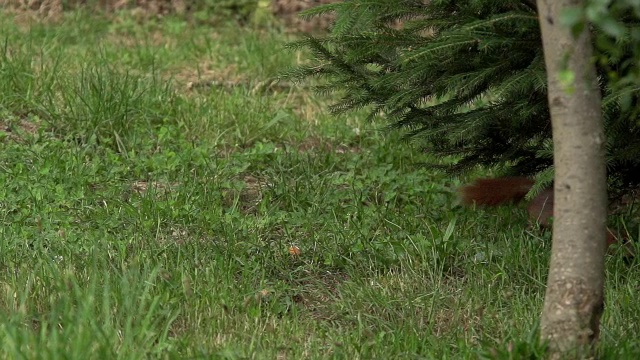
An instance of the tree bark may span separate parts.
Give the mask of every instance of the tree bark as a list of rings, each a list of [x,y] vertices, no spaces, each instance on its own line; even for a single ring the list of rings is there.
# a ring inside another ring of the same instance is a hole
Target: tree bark
[[[563,10],[584,5],[582,0],[537,0],[548,81],[548,97],[552,121],[555,172],[554,195],[555,199],[552,253],[547,288],[541,322],[541,339],[548,343],[551,358],[580,357],[587,355],[599,336],[599,322],[604,306],[604,266],[607,205],[605,155],[605,141],[601,108],[601,98],[595,67],[591,61],[593,49],[588,26],[576,37],[567,26],[561,24],[560,15]]]

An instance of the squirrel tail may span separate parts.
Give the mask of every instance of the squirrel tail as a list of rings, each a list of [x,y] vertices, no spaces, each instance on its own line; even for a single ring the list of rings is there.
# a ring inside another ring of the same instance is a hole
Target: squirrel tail
[[[504,177],[498,178],[477,179],[474,183],[459,188],[458,193],[463,204],[468,205],[474,204],[488,206],[496,206],[508,203],[516,203],[522,200],[534,184],[533,180],[523,177]]]
[[[474,204],[486,206],[496,206],[509,203],[516,203],[522,200],[530,190],[535,183],[533,180],[523,177],[504,177],[502,178],[478,179],[473,183],[462,187],[457,190],[464,205],[469,205]],[[543,227],[550,227],[554,204],[553,197],[553,189],[549,188],[539,193],[528,205],[528,209],[530,220],[538,223]],[[628,254],[634,253],[629,248],[627,240],[628,236],[622,238],[607,228],[607,246],[616,243],[623,244]]]

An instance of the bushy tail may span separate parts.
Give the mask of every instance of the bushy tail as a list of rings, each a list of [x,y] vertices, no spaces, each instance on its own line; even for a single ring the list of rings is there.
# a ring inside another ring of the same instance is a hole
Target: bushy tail
[[[503,177],[501,178],[477,179],[474,183],[462,187],[458,190],[462,203],[466,205],[477,204],[477,205],[494,206],[509,203],[515,203],[521,201],[529,191],[534,184],[533,180],[523,177]]]
[[[534,181],[523,177],[504,177],[502,178],[478,179],[473,183],[462,187],[458,190],[462,203],[466,205],[474,204],[488,206],[497,206],[503,204],[520,202],[524,198],[534,184]],[[554,204],[552,188],[548,188],[539,193],[528,205],[528,209],[530,221],[537,223],[541,226],[548,228],[552,225],[551,220],[553,216],[553,210]],[[629,246],[628,237],[620,237],[607,228],[607,246],[617,243],[623,244],[627,253],[633,256],[633,252]]]

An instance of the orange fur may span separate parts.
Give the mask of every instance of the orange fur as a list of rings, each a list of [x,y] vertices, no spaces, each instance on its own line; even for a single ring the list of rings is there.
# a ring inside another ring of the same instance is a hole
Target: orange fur
[[[504,178],[482,179],[478,179],[472,184],[460,188],[459,193],[464,204],[469,205],[473,204],[489,206],[495,206],[507,203],[516,203],[522,200],[529,191],[533,185],[535,181],[522,177],[502,177]]]
[[[473,183],[469,185],[461,187],[458,191],[463,204],[468,205],[474,204],[486,206],[497,206],[510,203],[517,203],[523,200],[526,195],[534,184],[533,180],[522,177],[502,177],[504,178],[482,179],[478,179]],[[534,197],[529,203],[527,208],[530,220],[539,224],[540,226],[549,228],[552,224],[554,197],[552,188],[547,188]],[[610,245],[619,241],[611,230],[607,229],[607,244]]]

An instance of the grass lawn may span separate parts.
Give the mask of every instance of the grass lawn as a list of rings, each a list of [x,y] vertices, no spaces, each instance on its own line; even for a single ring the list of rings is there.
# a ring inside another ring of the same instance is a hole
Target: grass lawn
[[[141,23],[128,14],[108,18],[86,12],[69,14],[58,24],[27,23],[4,13],[0,19],[0,359],[145,359],[149,358],[268,359],[440,359],[536,357],[536,329],[544,295],[551,236],[529,229],[521,207],[473,211],[456,206],[455,188],[461,181],[424,165],[434,159],[384,129],[384,122],[366,122],[366,112],[334,116],[326,110],[332,99],[313,94],[308,84],[296,85],[271,81],[282,71],[306,60],[305,54],[283,51],[283,44],[294,38],[264,21],[241,29],[236,25],[195,27],[177,18]],[[602,323],[602,359],[636,359],[640,354],[640,264],[615,253],[607,257],[607,306]]]

